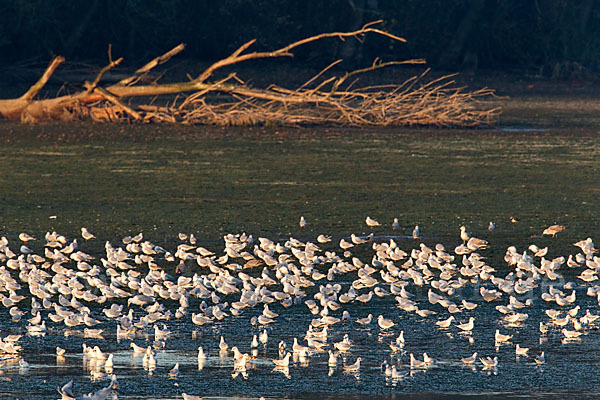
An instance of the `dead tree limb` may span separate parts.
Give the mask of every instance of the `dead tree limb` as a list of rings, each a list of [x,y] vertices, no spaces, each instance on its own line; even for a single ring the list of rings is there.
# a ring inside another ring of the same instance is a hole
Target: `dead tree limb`
[[[132,75],[106,87],[101,85],[104,74],[121,63],[122,58],[113,61],[109,51],[109,63],[100,70],[93,81],[84,83],[82,91],[53,98],[34,99],[63,60],[62,56],[55,58],[38,81],[21,98],[0,100],[0,118],[34,122],[42,120],[86,116],[97,119],[147,121],[163,121],[199,124],[258,124],[269,123],[289,125],[306,124],[320,124],[366,126],[407,125],[472,126],[491,123],[500,110],[488,107],[483,99],[494,94],[492,90],[486,89],[472,92],[449,88],[454,83],[449,76],[422,82],[425,74],[411,78],[399,85],[384,85],[354,88],[359,75],[383,68],[407,64],[423,64],[424,60],[391,61],[383,62],[377,59],[369,66],[337,76],[331,72],[342,60],[333,62],[297,89],[287,89],[273,85],[263,89],[248,87],[233,73],[215,82],[208,81],[219,69],[250,60],[293,56],[292,50],[313,42],[330,38],[344,40],[351,37],[361,40],[368,33],[404,43],[404,39],[373,27],[382,21],[374,21],[355,31],[324,33],[300,40],[273,51],[247,52],[256,40],[246,42],[227,57],[212,64],[189,81],[160,84],[140,84],[148,73],[184,50],[185,45],[181,44],[137,69]],[[174,100],[170,106],[126,105],[123,99],[177,95],[192,92],[182,100]],[[94,114],[99,102],[107,104],[102,112]]]

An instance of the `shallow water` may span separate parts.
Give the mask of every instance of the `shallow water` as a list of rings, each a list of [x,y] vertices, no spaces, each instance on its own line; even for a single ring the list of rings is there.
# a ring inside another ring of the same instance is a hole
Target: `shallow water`
[[[83,225],[99,237],[85,244],[80,236],[81,249],[100,258],[106,240],[117,246],[123,236],[144,231],[144,238],[175,252],[178,232],[194,233],[202,246],[222,253],[224,234],[245,232],[283,242],[291,236],[314,242],[318,233],[332,234],[334,241],[322,249],[333,250],[341,237],[370,232],[363,220],[369,214],[385,225],[374,229],[378,243],[392,238],[408,253],[419,245],[407,237],[416,223],[421,226],[422,242],[430,246],[442,243],[450,250],[460,243],[458,227],[464,223],[473,234],[490,240],[491,248],[481,252],[500,277],[510,272],[502,258],[508,245],[514,244],[522,252],[530,244],[550,247],[548,258],[577,253],[573,243],[589,236],[597,240],[599,199],[597,186],[599,145],[595,137],[513,132],[505,135],[473,131],[463,135],[392,134],[339,137],[208,138],[189,140],[117,141],[92,140],[58,145],[47,141],[7,143],[0,158],[1,228],[15,253],[19,249],[18,233],[24,231],[39,237],[53,229],[74,239]],[[5,360],[0,366],[0,398],[48,399],[58,397],[56,388],[73,378],[75,395],[93,392],[108,384],[106,377],[93,382],[82,358],[82,343],[100,346],[105,353],[113,352],[121,399],[175,399],[185,393],[203,396],[289,398],[364,397],[453,398],[491,397],[560,398],[566,393],[597,398],[600,386],[593,373],[600,362],[600,338],[595,327],[589,327],[581,340],[564,343],[558,328],[541,337],[537,327],[549,305],[540,299],[541,292],[574,280],[580,312],[599,313],[597,299],[584,295],[588,284],[575,278],[575,271],[565,270],[563,278],[553,282],[543,281],[528,296],[533,302],[524,325],[510,328],[501,323],[495,305],[507,303],[507,294],[498,302],[484,303],[478,293],[479,286],[493,287],[489,282],[470,284],[455,296],[482,303],[476,310],[457,314],[460,322],[476,317],[472,343],[455,328],[440,330],[432,323],[447,316],[441,307],[427,304],[427,287],[407,286],[422,307],[439,313],[425,318],[399,310],[393,296],[345,305],[353,320],[339,323],[331,328],[328,343],[338,342],[347,333],[356,343],[341,364],[352,364],[358,355],[364,359],[359,374],[344,373],[340,366],[329,375],[326,352],[311,354],[306,365],[295,363],[289,368],[289,377],[272,369],[271,358],[277,358],[277,343],[303,337],[313,316],[302,303],[286,309],[275,303],[271,308],[282,315],[268,328],[269,341],[248,369],[248,378],[232,376],[232,358],[218,356],[219,337],[249,353],[251,336],[260,331],[249,323],[263,308],[247,309],[243,315],[200,327],[193,325],[188,317],[166,323],[173,333],[164,350],[157,352],[157,369],[150,375],[142,366],[141,357],[132,356],[128,340],[116,341],[116,322],[104,322],[105,340],[82,338],[80,326],[66,338],[64,326],[51,323],[45,337],[24,336],[20,341],[29,369]],[[473,370],[458,361],[476,350],[482,356],[499,356],[497,369],[484,371],[478,362]],[[352,321],[370,314],[386,316],[399,325],[383,333],[375,322],[366,329]],[[438,361],[424,372],[408,368],[408,354],[425,352]],[[515,343],[530,347],[533,355],[545,350],[547,363],[537,367],[530,357],[515,358]],[[0,315],[0,335],[23,332],[27,322],[12,323],[5,309]],[[381,372],[382,361],[394,362],[406,376],[392,381]],[[392,354],[388,344],[403,329],[406,340],[404,352]],[[558,222],[568,227],[555,238],[541,237],[543,228]],[[494,329],[515,335],[510,344],[494,347]],[[364,245],[352,254],[369,263],[374,253]],[[200,371],[196,358],[198,344],[210,355]],[[356,272],[336,277],[346,291]],[[178,361],[181,371],[177,379],[168,379],[168,371]],[[64,362],[56,361],[55,346],[68,349]],[[153,342],[149,331],[135,340],[139,345]],[[304,215],[309,223],[305,231],[298,228],[299,215]],[[390,229],[393,217],[400,218],[400,231]],[[497,230],[490,234],[486,229],[489,220],[496,222]],[[30,245],[39,254],[44,254],[41,242]],[[97,319],[101,308],[93,304],[89,306]],[[511,214],[521,219],[514,225],[507,220]],[[192,300],[190,309],[198,310],[199,300]],[[178,305],[168,301],[164,303],[174,312]],[[171,275],[175,265],[165,266]],[[306,290],[311,297],[315,287]]]

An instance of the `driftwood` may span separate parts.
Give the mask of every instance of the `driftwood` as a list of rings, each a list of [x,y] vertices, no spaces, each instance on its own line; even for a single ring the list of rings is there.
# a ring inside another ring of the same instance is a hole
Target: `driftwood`
[[[357,75],[386,67],[403,64],[423,64],[425,60],[415,60],[384,62],[376,60],[368,67],[336,76],[325,77],[341,60],[335,61],[294,91],[273,85],[263,90],[249,87],[233,73],[215,82],[208,81],[218,69],[249,60],[293,56],[291,50],[306,44],[327,38],[355,38],[360,40],[368,33],[383,36],[404,43],[404,39],[372,27],[377,22],[366,25],[357,31],[325,33],[307,38],[271,52],[246,52],[256,40],[247,42],[226,58],[212,64],[196,77],[184,82],[144,84],[153,68],[166,62],[185,49],[185,45],[181,44],[140,68],[132,75],[110,86],[100,86],[104,74],[121,63],[122,58],[113,61],[109,50],[109,63],[100,71],[92,82],[85,82],[83,91],[46,99],[34,99],[63,60],[62,56],[54,58],[40,79],[21,98],[0,100],[0,118],[33,122],[55,119],[68,119],[84,117],[104,121],[176,122],[194,124],[240,125],[265,124],[299,125],[318,124],[354,126],[423,125],[446,126],[475,126],[492,123],[500,110],[488,107],[484,99],[494,93],[488,88],[470,92],[451,87],[453,83],[451,75],[422,84],[424,74],[411,78],[400,85],[387,85],[356,88]],[[166,101],[161,105],[125,104],[124,99],[178,95],[191,92],[184,98]]]

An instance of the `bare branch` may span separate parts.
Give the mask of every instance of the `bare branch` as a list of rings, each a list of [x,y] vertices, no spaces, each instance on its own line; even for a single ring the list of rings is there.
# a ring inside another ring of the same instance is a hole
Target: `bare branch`
[[[145,74],[155,67],[168,61],[174,56],[178,54],[185,49],[185,44],[182,43],[160,56],[155,58],[137,70],[133,76],[124,79],[118,82],[117,85],[128,85],[135,81],[139,79],[139,77]]]
[[[88,95],[89,94],[91,94],[97,86],[105,73],[109,71],[111,69],[120,64],[123,60],[123,58],[120,58],[114,61],[111,60],[110,63],[103,68],[101,70],[97,75],[93,82],[89,83],[90,82],[85,82],[84,87],[86,87]],[[111,58],[109,55],[109,59]]]
[[[141,120],[141,115],[136,111],[125,105],[117,99],[118,98],[111,94],[107,91],[105,89],[96,87],[92,90],[101,94],[105,98],[114,104],[122,109],[133,118],[136,120]]]
[[[58,66],[65,61],[64,57],[60,56],[56,56],[51,62],[43,74],[37,82],[24,94],[19,98],[27,102],[31,102],[33,99],[45,85]]]

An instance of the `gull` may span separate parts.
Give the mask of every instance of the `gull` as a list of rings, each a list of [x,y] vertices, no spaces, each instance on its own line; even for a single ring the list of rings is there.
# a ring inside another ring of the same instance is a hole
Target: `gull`
[[[390,343],[390,347],[392,350],[392,352],[397,352],[402,350],[404,346],[405,342],[402,330],[399,335],[395,340]]]
[[[578,338],[584,333],[576,331],[571,331],[563,328],[561,332],[562,332],[566,339],[574,339]]]
[[[516,223],[520,221],[520,218],[515,217],[513,216],[509,216],[509,219],[511,223]]]
[[[308,348],[299,344],[297,340],[297,338],[294,338],[292,349],[294,353],[298,353],[309,350],[308,349]]]
[[[467,310],[471,310],[475,309],[478,305],[475,303],[469,302],[463,299],[462,302],[463,307],[467,309]]]
[[[245,371],[247,362],[249,361],[251,357],[248,353],[243,353],[234,359],[234,369],[242,371]]]
[[[199,362],[205,360],[206,358],[206,356],[204,352],[202,347],[200,345],[198,348],[198,353],[197,358]]]
[[[539,365],[545,363],[545,353],[542,351],[539,355],[535,356],[534,359],[535,363]]]
[[[405,341],[404,336],[404,331],[402,330],[396,339],[396,343],[402,346],[404,346]]]
[[[428,356],[428,354],[424,352],[423,355],[423,362],[428,365],[431,365],[435,363],[435,360]]]
[[[258,316],[257,320],[259,324],[263,325],[267,325],[274,322],[274,319],[273,319],[261,314],[261,315]]]
[[[346,241],[343,237],[341,240],[340,238],[339,246],[341,249],[346,250],[354,246],[355,245],[351,243]]]
[[[84,240],[85,239],[86,241],[94,238],[96,237],[88,231],[87,228],[83,227],[81,229],[81,234]]]
[[[509,341],[512,337],[514,335],[509,335],[501,334],[498,329],[495,332],[495,340],[496,344],[497,344]]]
[[[111,373],[113,368],[113,355],[114,354],[110,353],[104,365],[105,369],[105,370],[107,373]]]
[[[349,350],[352,346],[352,343],[349,338],[347,334],[346,333],[343,340],[334,344],[334,347],[341,352],[345,352]]]
[[[356,360],[356,362],[350,365],[345,365],[343,368],[345,372],[358,372],[360,368],[361,358],[362,357],[358,357]]]
[[[455,319],[454,316],[450,316],[450,317],[444,320],[437,321],[436,323],[439,327],[444,329],[449,328],[449,327],[454,319]]]
[[[539,249],[534,253],[535,258],[536,257],[540,257],[540,258],[544,257],[547,253],[548,251],[548,247],[543,248]]]
[[[552,225],[542,231],[542,235],[550,235],[554,238],[556,234],[561,232],[565,230],[566,228],[565,226],[561,225]]]
[[[286,344],[284,341],[280,341],[278,345],[279,354],[280,358],[285,354]]]
[[[253,335],[253,338],[251,342],[251,348],[255,349],[256,348],[258,347],[258,342],[257,335]]]
[[[367,317],[358,319],[357,318],[356,322],[362,325],[367,325],[371,324],[373,316],[374,315],[370,314]]]
[[[398,230],[400,226],[399,223],[398,218],[394,218],[394,220],[392,224],[392,229],[394,230]]]
[[[146,348],[139,346],[133,342],[132,343],[131,341],[130,346],[133,350],[134,353],[140,353],[138,354],[144,353],[147,351]]]
[[[571,309],[567,312],[569,316],[574,317],[576,316],[580,308],[579,304],[578,306],[575,307]]]
[[[456,328],[457,327],[463,331],[468,332],[472,331],[472,330],[474,327],[474,322],[475,318],[474,317],[470,317],[468,322],[466,323],[460,324],[456,324]]]
[[[273,363],[275,364],[276,368],[287,368],[289,365],[289,360],[291,355],[292,354],[288,352],[282,359],[272,359]]]
[[[149,367],[147,366],[154,365],[155,367],[156,362],[154,358],[154,351],[153,351],[151,346],[147,346],[144,356],[142,360],[144,366]]]
[[[416,359],[413,354],[414,353],[410,353],[410,367],[413,368],[425,368],[429,365],[424,361],[421,361]]]
[[[412,238],[416,240],[418,240],[420,237],[420,232],[419,225],[416,225],[412,232]]]
[[[479,358],[480,362],[483,364],[484,368],[484,369],[488,369],[497,367],[498,362],[498,358],[497,356],[492,359],[491,357],[483,358]]]
[[[593,324],[596,320],[596,319],[600,318],[600,315],[595,315],[590,313],[589,309],[586,309],[586,313],[584,316],[587,320],[589,324]]]
[[[478,352],[474,352],[470,357],[461,358],[462,363],[465,364],[472,364],[476,361]]]
[[[357,236],[353,233],[350,236],[352,243],[356,245],[363,244],[367,242],[368,241]]]
[[[219,347],[220,351],[227,351],[227,350],[229,346],[228,345],[225,341],[222,335],[220,338],[220,340]]]
[[[27,242],[32,240],[36,240],[35,237],[32,236],[24,232],[19,234],[19,239],[24,242]]]
[[[380,226],[380,223],[377,221],[373,219],[368,216],[367,216],[365,221],[367,225],[371,228],[376,226]]]
[[[485,249],[489,247],[487,241],[485,240],[474,237],[470,237],[466,244],[467,248],[471,250],[476,251],[480,249]]]
[[[65,355],[66,351],[66,350],[57,346],[56,349],[56,353],[57,357],[63,357]]]
[[[321,234],[317,237],[317,241],[322,244],[327,243],[331,241],[331,236]]]
[[[19,365],[21,370],[25,370],[29,368],[30,364],[23,359],[22,358],[19,362]]]
[[[331,350],[329,350],[329,354],[328,365],[330,367],[335,367],[337,364],[337,359],[334,354]]]
[[[363,303],[367,303],[368,302],[372,299],[373,291],[368,292],[370,293],[366,293],[356,297],[355,300],[359,301]]]
[[[179,363],[176,363],[174,367],[169,371],[169,377],[174,378],[176,378],[179,372]]]
[[[559,318],[559,317],[562,312],[558,310],[551,309],[547,309],[544,313],[552,319],[556,319]]]
[[[488,231],[493,232],[495,229],[495,224],[491,221],[490,220],[488,227]]]
[[[57,388],[58,392],[61,396],[61,400],[74,400],[77,398],[73,395],[72,390],[73,380],[71,380],[68,382],[60,388]]]
[[[93,358],[97,360],[101,360],[102,361],[106,360],[106,356],[101,350],[98,346],[94,346],[92,350],[93,350],[92,357]]]
[[[392,380],[400,380],[406,377],[407,375],[407,373],[398,371],[395,365],[394,364],[391,368],[390,375],[388,376],[390,376]]]
[[[460,229],[460,237],[462,241],[463,239],[463,244],[464,244],[470,239],[470,235],[466,232],[466,230],[465,226],[461,226]]]
[[[377,321],[378,319],[378,325],[379,325],[381,329],[385,330],[390,328],[396,325],[394,322],[388,319],[386,319],[381,315],[379,315]]]
[[[306,221],[304,217],[302,216],[301,215],[299,222],[300,229],[301,228],[305,228],[306,224]]]
[[[520,355],[527,356],[527,352],[529,351],[529,348],[524,347],[520,347],[520,345],[518,344],[516,344],[515,352],[518,357]]]
[[[266,344],[268,340],[268,334],[266,330],[266,329],[261,333],[259,335],[259,341],[264,345],[262,346],[266,346]]]
[[[203,400],[206,398],[203,396],[199,396],[191,395],[184,393],[182,393],[182,396],[183,400]]]
[[[166,329],[166,325],[165,324],[164,329],[161,329],[157,326],[159,325],[154,325],[154,332],[155,340],[159,340],[167,338],[172,333]]]
[[[192,313],[192,321],[195,325],[199,325],[200,326],[209,323],[213,321],[211,318],[206,316],[202,314],[198,314]]]

